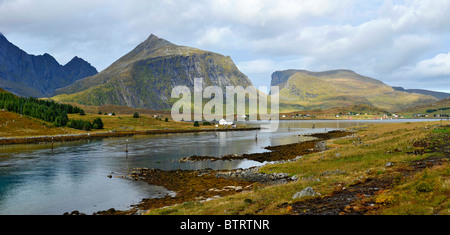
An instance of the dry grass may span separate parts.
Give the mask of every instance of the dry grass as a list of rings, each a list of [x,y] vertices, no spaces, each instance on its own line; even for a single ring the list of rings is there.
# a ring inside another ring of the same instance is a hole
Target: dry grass
[[[324,152],[311,154],[295,162],[267,165],[260,170],[267,173],[282,172],[298,176],[300,180],[283,185],[262,187],[256,187],[251,191],[244,192],[207,202],[191,202],[176,206],[148,211],[151,214],[287,214],[291,213],[287,205],[302,199],[291,199],[294,194],[304,188],[309,186],[322,195],[329,195],[338,188],[351,185],[356,179],[363,180],[369,177],[382,177],[389,174],[395,174],[395,169],[408,165],[411,161],[427,157],[428,155],[416,155],[406,153],[414,150],[412,145],[415,140],[424,138],[436,128],[439,122],[424,122],[422,123],[408,123],[374,124],[366,126],[359,126],[353,136],[339,139],[329,140],[327,146],[333,148]],[[427,214],[435,210],[439,210],[441,214],[448,214],[449,210],[448,194],[449,190],[449,168],[447,163],[435,169],[431,169],[427,176],[431,178],[427,181],[423,181],[423,176],[419,175],[415,176],[411,179],[404,179],[401,185],[396,189],[379,195],[377,200],[387,205],[379,210],[371,213],[402,214]],[[428,181],[432,190],[415,199],[410,190],[417,188],[417,184]],[[386,166],[387,161],[393,163],[395,168]]]
[[[92,121],[97,117],[101,118],[104,125],[104,129],[100,130],[92,130],[92,132],[119,131],[140,131],[147,130],[170,129],[174,130],[178,129],[182,130],[197,129],[211,129],[216,127],[213,125],[203,125],[201,122],[199,127],[194,127],[193,123],[187,122],[176,122],[171,119],[170,116],[163,116],[156,118],[150,115],[144,114],[140,114],[140,118],[133,118],[133,115],[117,115],[113,116],[105,115],[91,114],[89,113],[81,117],[79,114],[70,114],[68,119],[79,119]],[[165,119],[166,117],[169,119],[166,123]],[[217,128],[224,128],[226,127],[220,126]]]
[[[59,128],[54,126],[50,123],[41,120],[20,115],[15,113],[4,111],[0,111],[0,137],[20,137],[43,136],[51,135],[72,134],[76,134],[83,132],[69,128]]]
[[[194,127],[193,123],[185,122],[174,122],[167,113],[160,113],[158,118],[153,117],[153,114],[140,114],[140,118],[133,118],[132,114],[117,115],[113,116],[88,113],[86,115],[82,116],[78,114],[68,114],[69,119],[77,119],[93,121],[95,118],[100,117],[104,124],[104,129],[88,131],[78,130],[66,127],[56,127],[52,124],[41,120],[6,111],[0,111],[0,137],[28,137],[49,136],[69,134],[99,133],[113,131],[134,131],[157,130],[187,130],[210,129],[214,129],[215,125],[203,125],[201,122],[199,127]],[[132,110],[134,114],[135,109],[126,110],[125,108],[122,112],[127,113]],[[109,110],[113,110],[118,107],[109,107]],[[219,130],[227,127],[219,126]],[[168,117],[168,122],[165,121],[165,117]]]

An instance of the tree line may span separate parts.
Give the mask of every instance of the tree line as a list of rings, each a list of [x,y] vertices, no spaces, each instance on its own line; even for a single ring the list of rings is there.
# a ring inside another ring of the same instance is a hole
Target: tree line
[[[428,113],[432,113],[440,110],[444,110],[442,111],[450,109],[450,107],[442,107],[444,108],[432,109],[427,109],[426,112]]]
[[[72,128],[84,130],[99,129],[103,129],[103,124],[100,118],[98,118],[92,123],[88,121],[78,120],[69,120],[68,114],[84,114],[84,110],[78,107],[67,104],[62,104],[54,102],[55,101],[42,100],[32,97],[18,97],[10,93],[0,93],[0,108],[8,111],[35,118],[49,122],[58,127],[64,126],[68,126]]]
[[[92,123],[88,121],[80,120],[71,120],[69,121],[67,126],[71,128],[89,131],[92,129],[103,129],[103,123],[101,119],[102,118],[96,118]]]

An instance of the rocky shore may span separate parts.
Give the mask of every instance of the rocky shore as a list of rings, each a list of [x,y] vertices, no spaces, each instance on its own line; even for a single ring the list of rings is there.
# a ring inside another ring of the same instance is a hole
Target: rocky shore
[[[200,156],[192,156],[184,158],[179,159],[179,162],[198,161],[204,161],[208,160],[212,161],[225,160],[241,160],[245,159],[260,162],[269,162],[290,160],[295,158],[301,156],[312,153],[317,152],[323,151],[327,149],[324,141],[333,138],[338,138],[346,136],[352,134],[351,132],[341,131],[332,131],[325,133],[316,133],[303,136],[315,137],[315,139],[307,141],[291,144],[276,146],[268,146],[264,148],[271,151],[269,152],[257,153],[238,155],[234,154],[221,156],[222,157]]]
[[[291,177],[289,174],[283,173],[274,173],[270,174],[260,173],[259,170],[262,167],[253,167],[246,169],[239,169],[227,171],[219,171],[215,173],[215,176],[227,179],[227,180],[246,181],[252,182],[269,185],[273,184],[277,184],[286,183],[292,181],[299,180],[296,176]],[[297,158],[300,159],[302,158]]]

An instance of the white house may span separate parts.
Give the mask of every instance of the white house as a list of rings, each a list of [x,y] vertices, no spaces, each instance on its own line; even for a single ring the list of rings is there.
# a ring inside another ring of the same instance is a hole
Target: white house
[[[219,122],[220,125],[231,125],[234,123],[232,122],[228,122],[224,119],[221,119]]]

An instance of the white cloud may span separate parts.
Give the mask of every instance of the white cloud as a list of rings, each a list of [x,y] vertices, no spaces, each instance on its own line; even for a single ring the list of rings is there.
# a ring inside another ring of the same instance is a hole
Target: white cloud
[[[392,8],[392,12],[391,19],[395,21],[395,27],[399,30],[410,30],[414,31],[421,30],[431,30],[441,32],[444,30],[448,32],[450,29],[448,22],[450,21],[450,16],[448,13],[450,10],[450,1],[446,0],[428,0],[426,1],[416,0],[407,5],[396,5]]]
[[[217,46],[228,41],[228,40],[225,39],[236,37],[236,34],[235,34],[231,31],[229,27],[224,27],[220,28],[212,28],[207,30],[204,34],[197,42],[198,45],[205,46],[210,46],[215,45]]]
[[[265,59],[255,59],[257,60],[246,61],[242,62],[237,65],[239,69],[245,73],[252,74],[264,74],[271,73],[278,68],[275,62],[271,60]]]
[[[440,53],[432,57],[433,58],[424,59],[412,65],[400,67],[395,71],[389,75],[390,83],[394,85],[402,86],[406,88],[416,88],[429,89],[438,91],[449,92],[450,94],[450,52],[446,53]]]
[[[196,0],[112,1],[102,0],[93,1],[19,0],[0,0],[0,30],[14,43],[26,51],[35,54],[51,53],[61,62],[66,62],[76,55],[86,59],[101,70],[132,49],[152,33],[178,44],[209,50],[231,56],[240,69],[251,78],[270,85],[270,76],[273,71],[289,68],[315,70],[345,68],[389,82],[400,81],[418,84],[419,76],[409,76],[407,81],[401,77],[399,71],[414,70],[424,78],[434,76],[437,71],[424,61],[437,55],[450,51],[450,0],[363,1],[349,0],[281,0],[277,1],[265,0]]]
[[[414,66],[410,68],[405,68],[403,69],[408,70],[409,75],[413,75],[418,77],[425,76],[434,76],[439,77],[444,76],[448,76],[450,81],[450,52],[446,53],[442,53],[437,55],[430,59],[426,59],[419,62]]]

